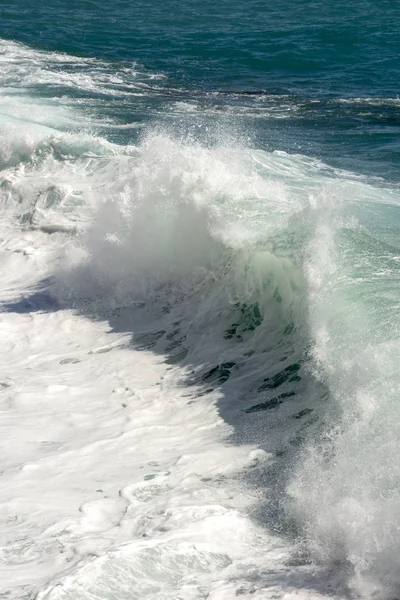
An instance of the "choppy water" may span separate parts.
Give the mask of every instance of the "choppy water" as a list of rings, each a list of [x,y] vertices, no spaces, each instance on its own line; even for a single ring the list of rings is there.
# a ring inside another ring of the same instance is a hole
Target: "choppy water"
[[[146,349],[185,369],[184,384],[199,402],[217,390],[219,416],[233,428],[226,444],[253,444],[273,455],[273,466],[243,481],[263,498],[252,519],[289,543],[299,562],[341,574],[334,593],[394,597],[399,593],[400,507],[399,363],[400,193],[398,183],[400,104],[398,96],[399,8],[398,2],[280,2],[273,6],[258,2],[163,2],[104,1],[50,3],[2,2],[0,30],[0,197],[6,226],[57,235],[64,241],[56,266],[20,304],[10,300],[5,311],[71,309],[89,319],[106,319],[113,331],[132,333],[134,348]],[[179,598],[179,579],[165,593],[141,586],[138,574],[135,598]]]

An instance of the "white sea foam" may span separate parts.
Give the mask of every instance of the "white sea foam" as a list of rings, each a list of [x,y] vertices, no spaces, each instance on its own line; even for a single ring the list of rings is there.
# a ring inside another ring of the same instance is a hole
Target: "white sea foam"
[[[129,66],[125,64],[119,71],[115,71],[115,66],[109,63],[92,58],[83,58],[55,52],[49,52],[33,49],[21,44],[12,41],[0,39],[0,59],[2,66],[2,71],[0,77],[0,87],[5,90],[9,89],[20,94],[25,91],[31,94],[46,88],[70,88],[70,90],[96,92],[114,95],[124,94],[125,86],[134,89],[136,82],[140,84],[151,81],[163,79],[163,74],[147,73],[142,70],[134,63]]]
[[[133,330],[123,313],[109,310],[128,302],[172,281],[175,287],[195,293],[197,286],[213,282],[212,263],[221,271],[219,251],[225,247],[244,254],[238,259],[230,293],[259,299],[265,273],[273,273],[276,261],[269,250],[253,260],[254,274],[243,287],[240,270],[246,266],[245,240],[248,235],[256,246],[260,242],[261,209],[251,208],[249,193],[271,203],[271,218],[285,227],[289,215],[302,209],[300,200],[287,198],[283,185],[266,181],[250,152],[241,167],[241,149],[207,148],[158,135],[150,136],[137,148],[119,148],[97,138],[64,133],[33,124],[27,129],[7,122],[3,141],[1,262],[3,275],[1,325],[5,342],[2,346],[2,491],[1,576],[3,589],[16,598],[32,593],[51,598],[72,594],[99,597],[112,593],[142,598],[209,597],[224,599],[237,593],[250,598],[294,593],[312,577],[309,567],[299,567],[294,582],[286,565],[291,548],[253,521],[248,512],[259,502],[259,492],[245,489],[242,473],[257,474],[273,460],[273,455],[251,443],[226,444],[235,427],[222,418],[217,408],[222,396],[218,386],[204,397],[201,373],[218,348],[211,338],[201,346],[202,330],[219,301],[217,291],[182,326],[190,327],[193,345],[189,363],[172,368],[165,364],[167,353],[136,350],[130,339]],[[86,295],[97,294],[102,283],[102,310],[108,309],[108,320],[88,318],[78,299],[87,274]],[[162,323],[156,309],[155,322],[151,313],[133,315],[150,335]],[[195,386],[185,387],[194,365],[201,378]],[[81,227],[81,236],[71,238],[64,233],[67,225]],[[289,262],[282,259],[281,276],[284,285]],[[50,297],[47,289],[49,276],[56,279]],[[173,315],[163,315],[165,324],[171,328]],[[252,216],[242,227],[240,213]],[[223,207],[229,220],[223,230]]]

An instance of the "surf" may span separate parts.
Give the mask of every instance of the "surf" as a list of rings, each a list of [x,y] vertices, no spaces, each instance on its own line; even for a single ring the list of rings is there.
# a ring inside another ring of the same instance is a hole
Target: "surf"
[[[382,180],[343,170],[302,154],[261,150],[229,128],[198,129],[150,124],[127,143],[114,132],[108,136],[93,107],[111,84],[107,63],[33,51],[25,66],[26,47],[11,44],[11,75],[17,62],[28,81],[65,91],[82,85],[82,67],[89,97],[74,99],[69,106],[37,96],[33,115],[25,102],[3,102],[0,194],[6,275],[12,272],[2,298],[3,314],[18,321],[29,340],[30,318],[50,337],[54,321],[67,338],[56,337],[62,350],[57,366],[57,375],[93,359],[107,373],[104,384],[108,391],[120,360],[125,364],[121,384],[113,387],[122,413],[132,401],[132,417],[110,416],[105,398],[98,430],[120,439],[123,457],[130,457],[124,434],[135,436],[135,447],[150,445],[157,456],[154,474],[150,468],[140,481],[141,462],[135,462],[135,482],[123,483],[127,470],[119,477],[118,497],[92,504],[81,503],[81,520],[68,522],[68,546],[73,568],[64,562],[38,583],[42,597],[68,596],[68,589],[87,597],[89,582],[95,582],[95,597],[101,597],[105,589],[125,589],[122,574],[127,572],[138,598],[163,593],[163,576],[171,599],[183,583],[196,599],[210,593],[262,594],[274,578],[263,571],[263,552],[282,576],[273,588],[283,594],[288,569],[295,572],[301,589],[307,589],[313,568],[318,572],[313,582],[316,593],[327,594],[333,589],[365,596],[397,593],[398,501],[397,358],[398,352],[398,188]],[[210,469],[201,459],[179,455],[171,441],[165,465],[156,440],[170,441],[157,412],[165,416],[181,444],[190,447],[184,421],[190,418],[198,456],[210,446]],[[131,517],[137,507],[142,520],[120,535],[116,525],[126,509]],[[146,391],[134,396],[129,378],[131,355],[140,364],[133,376]],[[59,62],[73,65],[67,79],[57,80]],[[100,447],[103,442],[84,420],[74,417]],[[59,388],[50,385],[45,396],[53,402]],[[69,355],[75,339],[79,339],[79,358]],[[90,111],[91,122],[81,131],[84,111]],[[85,402],[68,377],[66,388]],[[225,456],[230,468],[220,473],[220,456]],[[198,459],[200,475],[193,475],[191,464]],[[124,71],[124,93],[133,74]],[[128,429],[137,417],[141,432]],[[222,579],[212,581],[212,569],[217,568]],[[239,544],[234,543],[236,527],[243,535]],[[31,343],[43,352],[38,334]],[[30,555],[18,547],[23,564]],[[213,530],[230,542],[215,541]],[[93,455],[91,468],[102,472]],[[150,86],[151,74],[144,74],[143,81]],[[213,496],[221,499],[221,506],[213,506]],[[31,76],[31,63],[41,65]],[[7,367],[17,380],[12,361]],[[186,493],[179,480],[188,481]]]
[[[188,384],[201,384],[206,394],[219,387],[225,396],[219,403],[220,414],[236,428],[232,439],[255,443],[278,457],[275,472],[282,482],[263,484],[271,505],[264,515],[271,529],[295,530],[294,539],[319,564],[350,566],[349,584],[357,593],[368,594],[397,589],[396,569],[388,568],[397,536],[387,534],[397,529],[397,469],[393,462],[397,453],[395,359],[397,348],[395,320],[397,305],[398,249],[391,244],[394,232],[382,240],[368,221],[368,208],[379,202],[383,213],[397,210],[392,191],[327,170],[307,159],[244,149],[206,148],[157,135],[146,139],[139,151],[138,168],[118,198],[101,206],[82,240],[90,259],[66,274],[68,290],[78,289],[81,296],[118,307],[145,302],[144,312],[151,315],[151,327],[137,329],[137,344],[167,355],[190,370]]]

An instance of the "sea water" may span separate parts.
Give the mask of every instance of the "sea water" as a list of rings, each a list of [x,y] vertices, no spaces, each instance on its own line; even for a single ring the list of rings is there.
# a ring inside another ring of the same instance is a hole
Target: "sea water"
[[[399,335],[400,231],[398,57],[400,8],[397,2],[358,0],[354,2],[232,2],[101,0],[3,3],[0,8],[0,81],[1,327],[0,420],[1,434],[0,571],[3,598],[201,600],[346,597],[395,599],[399,595],[400,505]]]

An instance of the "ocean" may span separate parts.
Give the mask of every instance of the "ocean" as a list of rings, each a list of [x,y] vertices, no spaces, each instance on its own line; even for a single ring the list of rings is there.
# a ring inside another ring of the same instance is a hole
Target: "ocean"
[[[400,389],[399,385],[400,247],[400,132],[398,0],[232,1],[54,0],[3,0],[0,9],[0,328],[2,333],[0,384],[0,591],[3,599],[72,600],[321,600],[329,597],[395,600],[400,594]]]

